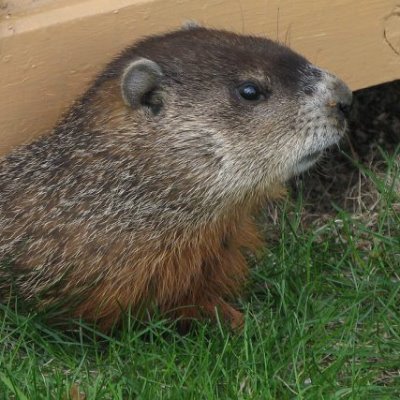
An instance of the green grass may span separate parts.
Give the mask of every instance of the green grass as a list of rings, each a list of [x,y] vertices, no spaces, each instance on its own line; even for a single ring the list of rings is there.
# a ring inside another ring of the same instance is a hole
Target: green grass
[[[47,326],[36,316],[19,315],[10,307],[0,306],[0,399],[67,399],[72,384],[86,394],[86,399],[358,399],[400,399],[400,231],[399,166],[398,155],[387,159],[387,175],[375,175],[365,170],[378,194],[376,204],[367,212],[355,216],[339,210],[329,223],[306,225],[301,217],[302,202],[282,204],[279,238],[266,249],[263,259],[254,265],[247,296],[242,303],[247,315],[246,325],[242,334],[236,336],[220,325],[197,324],[195,331],[182,337],[169,323],[160,319],[145,326],[130,327],[130,320],[114,337],[96,336],[89,328],[81,327],[75,335],[68,335]]]

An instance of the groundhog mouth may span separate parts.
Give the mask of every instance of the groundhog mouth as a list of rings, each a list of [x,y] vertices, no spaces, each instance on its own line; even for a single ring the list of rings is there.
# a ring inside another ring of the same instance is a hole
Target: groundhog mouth
[[[304,156],[300,159],[300,163],[310,163],[316,161],[321,156],[322,152],[323,151],[317,151],[313,152]]]
[[[294,173],[295,175],[303,172],[307,170],[315,164],[321,156],[323,152],[322,150],[318,150],[320,151],[315,151],[311,153],[307,154],[299,159],[295,166]]]

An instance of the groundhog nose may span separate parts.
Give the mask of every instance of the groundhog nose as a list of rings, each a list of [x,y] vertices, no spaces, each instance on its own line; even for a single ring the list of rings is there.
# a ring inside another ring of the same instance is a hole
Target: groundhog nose
[[[340,103],[340,101],[337,105],[337,110],[338,108],[339,113],[343,114],[344,117],[347,118],[349,117],[351,112],[352,106],[352,104]]]
[[[351,112],[353,99],[353,95],[352,92],[344,82],[337,78],[334,78],[331,87],[331,97],[328,101],[328,106],[334,108],[342,117],[348,118]]]

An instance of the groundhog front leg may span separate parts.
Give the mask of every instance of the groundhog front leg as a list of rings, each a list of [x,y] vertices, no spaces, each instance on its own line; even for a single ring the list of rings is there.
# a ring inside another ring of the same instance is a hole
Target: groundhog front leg
[[[210,301],[203,306],[204,311],[213,319],[219,318],[230,326],[232,330],[237,331],[242,329],[244,324],[244,314],[236,309],[223,300],[217,298]]]
[[[190,246],[187,251],[181,250],[178,258],[172,258],[169,263],[158,269],[159,274],[154,281],[159,285],[155,287],[156,300],[161,312],[173,319],[179,319],[181,325],[184,329],[190,325],[190,320],[220,320],[234,330],[238,330],[242,327],[244,320],[243,314],[230,305],[229,301],[240,295],[248,276],[248,265],[241,249],[252,249],[254,242],[258,244],[259,240],[254,223],[242,223],[235,231],[235,235],[226,233],[225,228],[222,235],[220,232],[206,232],[200,236],[202,241],[198,247]]]

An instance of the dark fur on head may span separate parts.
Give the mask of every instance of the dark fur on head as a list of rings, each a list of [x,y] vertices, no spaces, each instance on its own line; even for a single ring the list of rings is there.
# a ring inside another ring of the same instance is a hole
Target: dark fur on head
[[[241,289],[247,273],[243,249],[256,250],[261,244],[253,218],[254,213],[265,198],[280,196],[280,182],[312,165],[319,153],[339,139],[345,128],[345,120],[339,106],[351,102],[351,94],[342,82],[330,74],[311,65],[307,60],[283,46],[266,39],[197,27],[148,38],[127,49],[110,64],[55,128],[53,134],[15,150],[0,162],[0,263],[0,297],[4,300],[13,292],[40,308],[56,305],[67,315],[85,318],[106,328],[118,321],[121,311],[129,308],[135,311],[154,306],[175,317],[197,317],[202,314],[213,315],[215,306],[235,326],[240,324],[241,315],[227,304]],[[261,95],[251,101],[243,97],[242,87]]]

